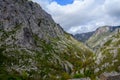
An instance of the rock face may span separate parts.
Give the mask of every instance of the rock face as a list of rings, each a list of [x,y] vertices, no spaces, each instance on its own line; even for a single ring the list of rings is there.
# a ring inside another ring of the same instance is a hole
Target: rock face
[[[16,36],[13,37],[16,38],[15,44],[20,46],[22,47],[33,48],[35,46],[35,42],[32,37],[32,36],[37,35],[41,39],[43,39],[48,42],[50,41],[48,37],[56,38],[57,37],[61,35],[63,35],[64,32],[61,27],[57,27],[60,26],[54,22],[49,14],[48,14],[43,10],[42,9],[39,5],[32,2],[29,2],[25,0],[1,0],[0,9],[1,13],[0,11],[0,29],[6,31],[6,32],[10,32],[14,29],[18,29],[19,30],[19,32],[16,32]],[[19,29],[17,28],[21,28]]]
[[[120,74],[118,73],[104,73],[100,75],[100,80],[120,80]]]
[[[82,68],[83,69],[89,68],[93,64],[89,64],[94,61],[92,60],[93,54],[91,50],[90,50],[85,46],[81,43],[76,40],[70,35],[63,30],[60,26],[60,25],[55,23],[49,14],[44,11],[39,5],[30,1],[24,0],[0,0],[0,80],[6,80],[10,79],[21,80],[67,80],[65,79],[71,78],[71,74],[73,75],[77,72]]]
[[[68,79],[71,80],[92,80],[89,78],[81,78],[79,79]]]

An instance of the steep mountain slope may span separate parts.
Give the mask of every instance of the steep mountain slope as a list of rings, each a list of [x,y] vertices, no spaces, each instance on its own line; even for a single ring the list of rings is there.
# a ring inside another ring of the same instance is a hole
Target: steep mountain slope
[[[117,29],[115,33],[108,37],[107,37],[105,42],[103,42],[103,43],[97,51],[96,56],[97,54],[96,61],[96,66],[97,64],[96,68],[97,66],[96,73],[100,72],[99,73],[106,71],[111,72],[112,71],[116,71],[120,72],[119,68],[120,66],[120,29]]]
[[[120,28],[120,26],[104,26],[99,28],[96,30],[96,31],[84,33],[79,34],[75,34],[74,37],[76,39],[79,41],[83,42],[88,46],[93,49],[95,49],[96,47],[96,49],[100,46],[100,42],[101,44],[103,40],[104,42],[104,38],[112,34],[115,30]]]
[[[16,80],[58,80],[60,79],[65,80],[70,77],[74,75],[82,69],[84,70],[83,74],[87,77],[89,75],[84,74],[89,68],[91,68],[93,62],[93,54],[91,50],[90,50],[85,46],[81,43],[77,41],[70,35],[65,32],[60,26],[60,25],[55,23],[49,14],[48,14],[37,4],[30,1],[24,0],[0,0],[0,80],[5,80],[9,79]]]
[[[96,50],[100,47],[101,43],[105,41],[107,39],[104,39],[108,36],[113,34],[115,30],[120,28],[120,26],[106,26],[98,28],[95,32],[86,42],[87,46],[88,46],[93,49]]]
[[[87,40],[96,32],[94,31],[92,32],[83,33],[79,34],[75,34],[74,37],[76,39],[79,41],[83,42],[87,42],[85,41]]]
[[[96,30],[95,32],[86,43],[87,43],[87,44],[91,49],[92,47],[95,53],[95,57],[92,58],[95,60],[95,64],[94,62],[92,66],[93,73],[92,76],[95,77],[91,79],[94,80],[98,80],[97,76],[98,77],[101,74],[105,72],[119,72],[120,74],[120,26],[116,26],[112,27],[114,26],[110,27],[106,26],[107,27],[102,27]]]

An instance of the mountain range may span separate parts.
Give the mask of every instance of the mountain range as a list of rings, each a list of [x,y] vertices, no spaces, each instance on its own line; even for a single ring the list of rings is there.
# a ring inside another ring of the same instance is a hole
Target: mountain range
[[[88,40],[95,32],[96,31],[91,31],[93,32],[90,32],[78,34],[73,35],[76,40],[77,38],[77,40],[82,42],[86,42],[86,40]]]
[[[84,43],[77,40],[71,35],[63,30],[62,27],[53,20],[50,14],[49,14],[42,9],[40,5],[29,0],[1,0],[0,3],[0,80],[65,80],[73,78],[79,78],[88,77],[92,79],[90,80],[98,80],[100,74],[107,71],[111,72],[112,71],[118,71],[119,73],[120,52],[120,48],[119,44],[120,40],[120,35],[119,37],[120,32],[119,27],[102,27],[98,29],[94,32],[90,32],[88,36],[87,34],[89,33],[84,33],[84,36],[81,36],[80,39],[83,38]]]
[[[75,36],[73,37],[79,41],[83,42],[88,46],[93,49],[98,47],[99,49],[99,46],[106,37],[109,36],[115,32],[116,32],[117,29],[120,29],[120,26],[103,26],[99,28],[94,31],[85,33],[77,34],[73,35]]]

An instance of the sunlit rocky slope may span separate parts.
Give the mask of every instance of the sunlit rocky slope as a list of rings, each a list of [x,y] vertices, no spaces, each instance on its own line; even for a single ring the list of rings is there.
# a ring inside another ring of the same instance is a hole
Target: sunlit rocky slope
[[[99,48],[102,42],[104,42],[108,36],[112,35],[115,31],[116,32],[117,29],[120,29],[120,26],[103,26],[94,31],[85,33],[77,34],[73,36],[79,41],[83,42],[89,47],[92,49],[96,49],[96,51],[98,47]]]
[[[99,68],[98,71],[102,72],[105,71],[109,72],[114,71],[120,72],[120,67],[119,69],[120,65],[120,29],[117,29],[115,32],[106,38],[106,41],[103,42],[100,47],[97,51],[96,53],[97,57],[96,60],[97,58],[96,62]]]
[[[120,26],[104,26],[99,28],[95,31],[95,32],[86,42],[87,46],[88,46],[93,49],[96,50],[97,50],[104,41],[106,41],[107,37],[113,34],[114,34],[114,31],[115,33],[117,29],[120,29]]]
[[[94,55],[95,53],[95,57],[93,57],[93,58],[95,62],[92,67],[94,67],[93,69],[94,73],[92,74],[91,74],[93,78],[91,79],[94,80],[98,80],[99,75],[100,75],[105,72],[109,72],[108,73],[112,72],[116,72],[120,73],[120,26],[111,26],[113,27],[107,26],[103,26],[105,27],[101,27],[96,30],[93,34],[85,43],[85,44],[95,52]],[[85,36],[87,36],[86,34]]]

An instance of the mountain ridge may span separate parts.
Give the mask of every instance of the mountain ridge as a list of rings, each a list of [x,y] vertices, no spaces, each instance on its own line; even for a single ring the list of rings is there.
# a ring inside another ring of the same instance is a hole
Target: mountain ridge
[[[59,24],[55,23],[51,16],[47,13],[37,4],[27,0],[1,0],[0,3],[0,38],[0,79],[3,80],[13,79],[26,80],[62,80],[60,79],[65,80],[74,77],[74,76],[80,69],[84,69],[85,72],[87,70],[85,69],[89,67],[93,64],[89,64],[94,60],[90,58],[93,56],[93,53],[88,47],[74,39],[72,36],[64,31]],[[86,67],[86,61],[88,65]],[[82,74],[86,77],[87,75]]]
[[[75,34],[74,37],[76,39],[79,41],[84,42],[88,40],[93,34],[98,33],[95,31],[98,31],[103,28],[108,27],[108,26],[103,26],[98,28],[94,31],[82,33],[78,34],[80,33]],[[116,30],[118,28],[120,28],[120,26],[109,26],[111,33],[112,32]]]
[[[87,46],[91,47],[92,49],[96,49],[96,51],[98,47],[99,49],[99,45],[100,46],[103,41],[104,43],[104,41],[106,38],[107,37],[113,34],[114,34],[114,31],[115,33],[117,29],[120,29],[120,26],[103,26],[105,27],[98,28],[94,34],[86,41]]]
[[[119,29],[113,29],[109,30],[108,28],[102,29],[95,34],[95,38],[91,41],[95,42],[96,36],[101,35],[101,33],[105,32],[106,33],[110,31],[114,31],[114,34],[107,36],[102,36],[106,38],[102,43],[103,44],[99,44],[99,47],[95,53],[93,52],[93,48],[91,49],[83,43],[75,39],[72,35],[67,33],[63,30],[59,24],[55,23],[55,22],[50,15],[43,10],[39,5],[28,0],[1,0],[0,3],[0,57],[0,80],[54,80],[65,80],[73,78],[81,78],[88,77],[92,79],[90,80],[98,80],[98,76],[102,73],[106,71],[117,71],[118,69],[120,59],[119,58],[119,34]],[[111,67],[111,62],[113,62],[112,66]]]

